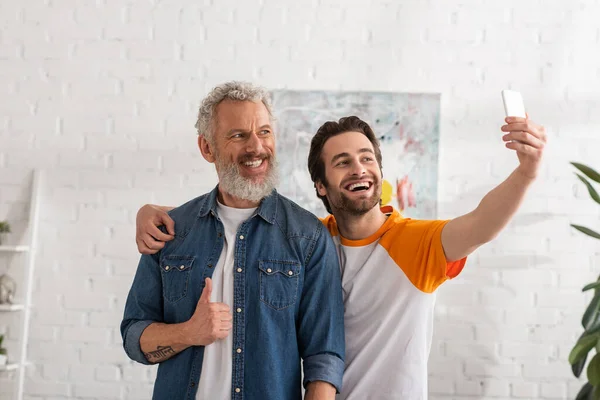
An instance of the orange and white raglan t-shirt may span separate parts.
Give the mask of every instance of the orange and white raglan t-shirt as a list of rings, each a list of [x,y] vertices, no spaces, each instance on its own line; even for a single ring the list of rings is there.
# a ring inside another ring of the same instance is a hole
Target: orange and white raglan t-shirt
[[[383,212],[389,215],[386,221],[376,233],[362,240],[348,240],[339,235],[334,217],[330,215],[323,220],[337,245],[341,266],[345,311],[346,362],[342,390],[336,399],[351,400],[389,400],[394,399],[427,400],[427,366],[432,340],[435,291],[443,282],[458,275],[464,267],[467,258],[453,262],[446,261],[441,241],[441,230],[448,221],[436,220],[415,220],[403,217],[390,206],[381,208]]]

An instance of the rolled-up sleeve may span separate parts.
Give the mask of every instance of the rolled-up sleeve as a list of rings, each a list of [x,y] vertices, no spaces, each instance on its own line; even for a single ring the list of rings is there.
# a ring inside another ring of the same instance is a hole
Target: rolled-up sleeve
[[[141,256],[135,276],[125,304],[124,315],[120,328],[124,349],[129,358],[140,363],[148,365],[151,364],[146,358],[143,353],[140,346],[140,339],[144,331],[151,323],[163,321],[162,283],[158,263],[158,256],[143,255]]]
[[[344,367],[345,349],[344,334],[344,312],[339,260],[333,241],[323,225],[319,224],[315,236],[314,248],[306,265],[304,284],[300,308],[298,336],[304,371],[304,388],[312,381],[323,381],[332,384],[339,394],[341,390]]]

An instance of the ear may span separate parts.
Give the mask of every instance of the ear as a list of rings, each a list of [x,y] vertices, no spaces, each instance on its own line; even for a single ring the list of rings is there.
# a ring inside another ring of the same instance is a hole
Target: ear
[[[315,183],[315,186],[319,195],[322,196],[326,196],[327,192],[325,185],[322,184],[321,181],[319,181]]]
[[[202,155],[208,162],[213,163],[215,162],[215,158],[214,153],[210,145],[206,139],[203,135],[199,135],[198,138],[198,144],[200,151]]]

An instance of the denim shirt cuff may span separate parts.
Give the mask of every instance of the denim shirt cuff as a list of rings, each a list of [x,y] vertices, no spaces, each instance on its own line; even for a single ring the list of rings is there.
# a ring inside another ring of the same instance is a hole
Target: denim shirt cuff
[[[129,357],[133,360],[143,364],[149,365],[151,364],[146,358],[140,347],[140,339],[143,332],[149,325],[155,322],[150,320],[141,320],[130,325],[127,331],[124,342],[124,347],[125,351]]]
[[[337,393],[341,392],[343,372],[344,372],[344,361],[337,356],[332,354],[319,354],[305,358],[303,363],[304,369],[304,379],[303,384],[305,389],[309,382],[318,381],[323,381],[332,384],[336,389]]]

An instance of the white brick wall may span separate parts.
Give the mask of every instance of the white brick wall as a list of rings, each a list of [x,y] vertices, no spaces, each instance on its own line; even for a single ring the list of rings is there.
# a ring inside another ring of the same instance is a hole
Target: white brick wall
[[[567,161],[576,160],[598,167],[600,86],[600,28],[600,1],[523,0],[373,1],[312,0],[300,3],[291,0],[235,1],[79,1],[73,0],[25,2],[0,0],[0,219],[9,218],[17,224],[26,217],[26,188],[30,167],[49,168],[42,210],[41,238],[36,274],[30,351],[33,362],[26,386],[27,399],[149,399],[155,370],[129,362],[121,348],[118,329],[125,297],[137,263],[133,226],[136,209],[145,202],[176,204],[210,189],[215,182],[214,170],[197,154],[193,126],[196,105],[209,88],[226,79],[248,79],[272,88],[412,91],[442,92],[439,217],[448,218],[468,211],[517,164],[513,155],[504,150],[499,129],[504,116],[499,93],[504,87],[522,90],[532,118],[547,125],[551,139],[542,176],[531,192],[519,215],[496,241],[483,247],[471,258],[462,277],[440,289],[430,370],[432,399],[572,399],[581,385],[571,377],[566,355],[580,332],[579,319],[588,298],[578,289],[597,275],[600,258],[598,244],[569,229],[568,222],[591,223],[598,221],[599,212],[575,178]],[[1,316],[0,331],[8,333],[8,346],[16,351],[18,318]],[[0,399],[10,399],[10,374],[0,375]],[[18,276],[18,260],[1,258],[0,267]]]

